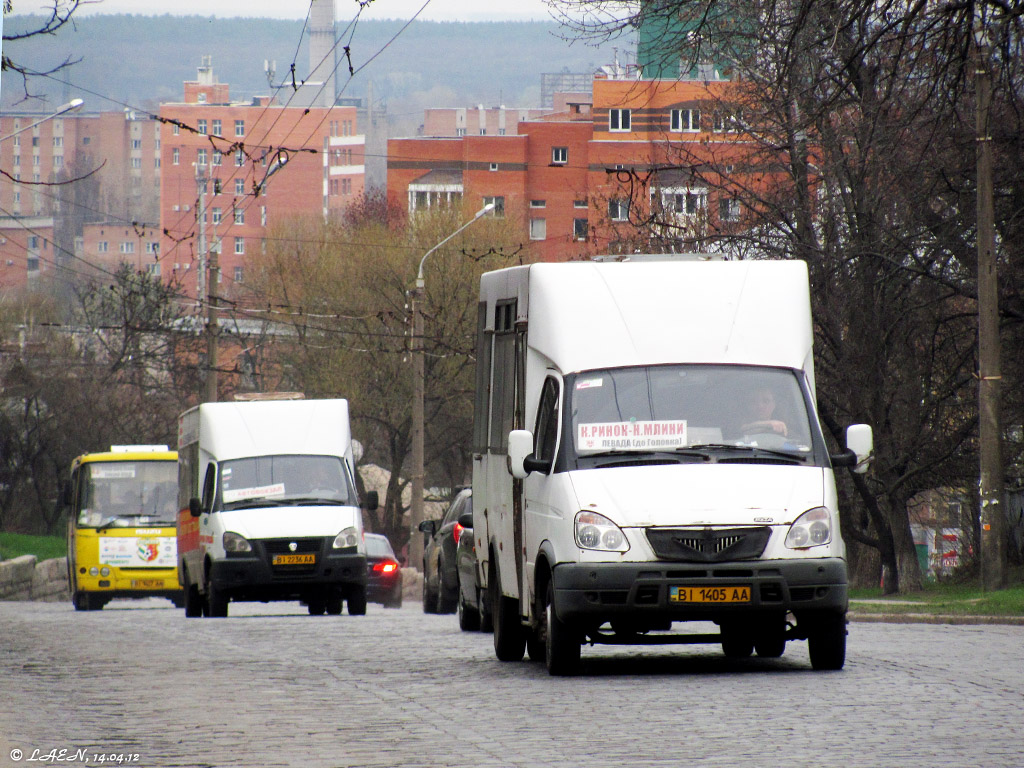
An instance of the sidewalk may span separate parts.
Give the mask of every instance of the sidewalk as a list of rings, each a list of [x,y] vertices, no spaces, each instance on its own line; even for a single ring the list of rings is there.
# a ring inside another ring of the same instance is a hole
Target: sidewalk
[[[918,601],[900,600],[865,599],[850,601],[850,608],[847,617],[850,622],[897,623],[916,623],[962,625],[1001,625],[1024,626],[1024,616],[995,616],[924,613],[882,613],[858,611],[858,606],[871,605],[916,605]]]

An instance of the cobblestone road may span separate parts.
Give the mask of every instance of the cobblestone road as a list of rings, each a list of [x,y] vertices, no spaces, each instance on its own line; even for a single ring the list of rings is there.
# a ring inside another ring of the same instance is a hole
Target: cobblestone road
[[[845,768],[1022,768],[1024,762],[1024,627],[852,624],[846,669],[837,673],[811,672],[805,643],[791,643],[782,659],[727,661],[716,646],[584,648],[585,676],[566,679],[550,678],[541,664],[496,662],[489,635],[459,632],[455,616],[424,616],[416,605],[390,611],[371,604],[367,617],[309,617],[298,604],[232,604],[230,619],[187,619],[167,601],[117,602],[96,613],[75,613],[69,604],[0,602],[0,765],[39,766],[48,763],[28,759],[62,749],[93,766],[96,755],[139,755],[136,766],[231,766],[489,768],[652,768],[764,766],[841,766]],[[19,762],[10,761],[12,749],[24,754]]]

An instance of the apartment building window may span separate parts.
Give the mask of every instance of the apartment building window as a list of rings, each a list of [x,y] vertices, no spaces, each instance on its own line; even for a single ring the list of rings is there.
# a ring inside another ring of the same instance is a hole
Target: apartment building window
[[[628,202],[618,199],[613,199],[609,201],[609,218],[613,221],[628,221]]]
[[[244,209],[236,208],[234,210],[234,224],[241,225],[245,223]]]
[[[698,109],[672,109],[670,113],[670,130],[673,132],[694,132],[699,131],[700,114]]]
[[[26,258],[26,265],[27,271],[31,272],[35,272],[39,270],[40,261],[38,256],[31,255]]]
[[[211,219],[213,224],[219,224],[222,219],[222,210],[218,207],[214,207],[211,211]]]
[[[207,152],[205,148],[201,148],[197,150],[197,164],[200,166],[207,166]]]
[[[493,162],[489,164],[489,170],[493,172],[498,171],[499,167],[499,163]]]
[[[109,245],[108,241],[97,241],[97,253],[108,253]]]
[[[584,218],[574,218],[574,231],[573,235],[575,240],[580,241],[586,241],[588,234],[588,219]]]
[[[733,111],[717,110],[713,112],[712,125],[713,132],[732,132],[741,130],[742,114],[740,111]]]
[[[172,165],[180,165],[180,148],[172,148]]]
[[[236,284],[240,284],[243,282],[244,270],[242,266],[234,266],[234,281]]]
[[[579,209],[585,209],[589,206],[586,199],[580,199],[578,200],[574,200],[573,207]]]
[[[28,248],[33,251],[38,250],[39,244],[39,237],[36,235],[30,235],[28,238]]]
[[[131,139],[130,142],[130,148],[134,150],[140,150],[142,147],[142,143],[140,139]]]
[[[245,134],[245,121],[242,119],[236,119],[234,122],[234,133],[235,137],[243,137]]]
[[[466,129],[464,128],[456,128],[456,136],[459,137],[464,137],[466,134]]]
[[[738,221],[740,218],[740,203],[738,199],[734,198],[723,198],[719,200],[719,217],[721,221]]]
[[[245,239],[237,236],[234,240],[234,253],[237,255],[244,255],[245,251]]]
[[[479,135],[483,136],[487,135],[486,128],[480,128],[479,133]]]
[[[493,204],[494,208],[490,211],[489,215],[496,217],[504,217],[504,210],[505,198],[502,196],[496,196],[492,197],[483,197],[483,206]]]
[[[13,139],[13,146],[17,146],[16,147],[20,146],[20,136],[14,136]],[[15,128],[16,130],[19,126],[18,125],[18,121],[15,121]]]
[[[213,150],[212,157],[212,164],[215,166],[222,166],[222,155],[221,151],[217,150]]]
[[[530,218],[530,240],[542,240],[546,239],[546,219],[542,218]]]
[[[145,252],[150,255],[159,254],[159,243],[153,242],[147,242],[145,245]]]
[[[530,208],[546,208],[546,200],[530,200]]]
[[[134,242],[130,241],[123,241],[120,245],[119,251],[123,254],[134,254],[135,250],[135,246]]]
[[[172,135],[180,135],[180,127],[177,123],[173,123],[175,124],[172,124]]]
[[[33,165],[35,166],[39,166],[40,164],[40,156],[38,155],[33,155]]]
[[[20,166],[21,162],[21,158],[20,154],[15,154],[13,157],[13,164],[16,166]]]
[[[64,159],[62,155],[53,155],[53,165],[55,168],[59,168],[63,167],[63,161]]]
[[[707,196],[706,191],[702,190],[660,189],[662,210],[666,212],[675,213],[691,216],[706,208],[707,202]],[[652,189],[652,203],[656,192]]]
[[[218,178],[213,178],[213,194],[216,195],[221,194],[223,190],[222,185],[222,181]]]
[[[32,137],[32,142],[31,146],[34,147],[39,147],[39,136],[37,135]]]
[[[609,110],[609,130],[613,132],[629,132],[631,129],[631,109],[626,109],[618,108]]]
[[[161,158],[157,156],[154,160],[154,168],[158,170],[161,166]]]
[[[261,226],[266,227],[267,223],[267,217],[266,206],[260,206],[260,222]]]
[[[235,194],[238,195],[245,195],[244,183],[245,185],[244,179],[238,178],[234,179]]]
[[[504,128],[499,128],[498,131],[498,135],[502,136],[506,135],[506,129]]]
[[[218,137],[222,136],[222,121],[219,119],[212,119],[212,135]]]
[[[59,148],[63,146],[63,137],[59,136],[53,136],[53,145],[55,148]]]
[[[334,196],[338,195],[338,179],[331,179],[329,183],[329,195]]]
[[[161,265],[158,263],[151,263],[146,266],[146,271],[148,275],[154,278],[160,278],[161,274]]]
[[[243,167],[245,159],[245,155],[243,150],[240,149],[235,152],[235,167]]]
[[[568,147],[552,147],[552,163],[558,165],[563,165],[567,163],[568,159]]]
[[[197,130],[199,134],[203,135],[207,134],[207,119],[199,119],[197,123]]]
[[[130,158],[131,168],[136,169],[141,169],[141,158],[137,157]]]

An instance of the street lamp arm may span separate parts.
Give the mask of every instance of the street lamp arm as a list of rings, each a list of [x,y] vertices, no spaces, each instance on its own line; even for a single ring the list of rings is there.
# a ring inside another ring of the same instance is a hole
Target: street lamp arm
[[[76,98],[61,106],[54,112],[45,116],[34,122],[0,138],[0,142],[19,134],[49,120],[71,111],[79,110],[85,102],[80,98]]]
[[[424,265],[428,257],[434,252],[468,227],[482,216],[494,209],[495,203],[489,203],[474,214],[473,218],[467,221],[461,226],[427,251],[421,259],[417,273],[416,284],[416,289],[421,291],[424,287]]]

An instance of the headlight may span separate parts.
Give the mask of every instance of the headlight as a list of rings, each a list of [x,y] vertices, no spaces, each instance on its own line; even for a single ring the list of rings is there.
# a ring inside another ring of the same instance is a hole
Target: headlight
[[[628,550],[629,546],[621,529],[610,520],[602,515],[593,512],[581,511],[576,515],[575,524],[575,537],[577,545],[583,549],[624,552]]]
[[[358,545],[360,537],[360,530],[356,527],[348,527],[340,532],[336,537],[332,546],[336,549],[355,547]]]
[[[89,573],[92,576],[98,576],[99,574],[99,569],[94,566],[90,568]]]
[[[827,544],[831,541],[832,537],[831,533],[832,519],[828,509],[821,507],[816,507],[802,514],[791,526],[784,545],[789,548],[798,549]]]
[[[222,539],[223,547],[226,552],[234,552],[239,553],[252,551],[252,547],[250,543],[247,539],[237,533],[228,531],[223,534]]]
[[[100,575],[104,577],[109,576],[110,574],[110,568],[105,566],[100,569]]]

